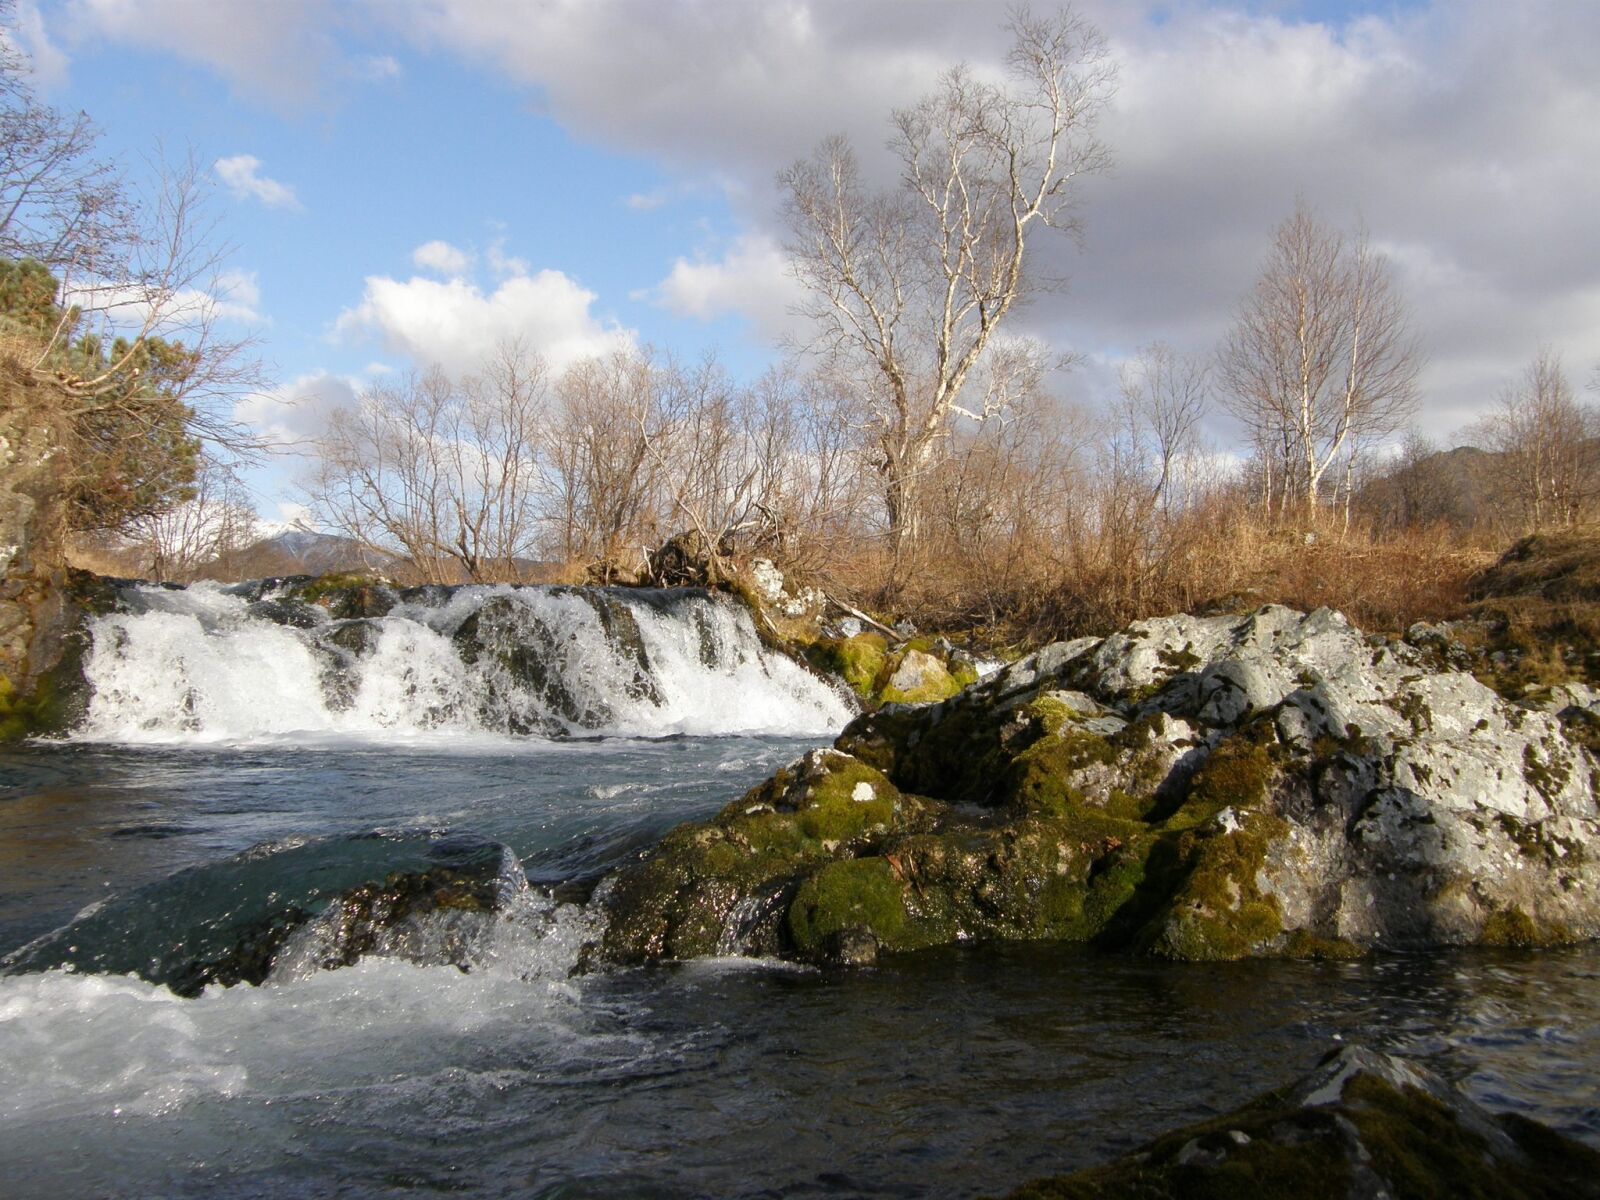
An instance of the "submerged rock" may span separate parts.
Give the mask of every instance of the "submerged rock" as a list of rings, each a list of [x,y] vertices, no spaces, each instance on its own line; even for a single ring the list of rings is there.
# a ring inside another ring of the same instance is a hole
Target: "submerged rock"
[[[133,974],[185,996],[197,995],[207,984],[263,983],[285,957],[293,957],[299,969],[347,966],[368,953],[384,953],[432,963],[447,962],[466,968],[474,940],[485,931],[487,919],[507,906],[526,885],[514,855],[502,844],[473,835],[426,832],[377,832],[287,845],[262,845],[223,861],[190,868],[131,893],[96,904],[63,927],[0,959],[0,973],[16,974],[61,968],[93,974]]]
[[[1362,635],[1336,613],[1267,608],[1245,618],[1176,617],[1138,623],[1113,637],[1055,644],[937,705],[889,705],[850,724],[832,750],[804,758],[703,825],[682,828],[615,884],[607,951],[624,961],[742,950],[816,960],[863,959],[865,941],[886,952],[981,938],[1089,941],[1177,959],[1228,959],[1256,955],[1350,956],[1377,946],[1557,943],[1600,936],[1595,744],[1600,715],[1586,695],[1564,695],[1562,709],[1510,703],[1466,673],[1438,668],[1437,653]],[[729,923],[750,910],[774,914],[740,932]],[[838,800],[861,785],[871,794],[859,810]]]
[[[1600,1154],[1526,1117],[1489,1114],[1426,1069],[1392,1056],[1348,1046],[1329,1055],[1307,1077],[1223,1116],[1166,1134],[1125,1158],[1071,1175],[1029,1183],[1011,1193],[1011,1200],[1068,1200],[1109,1197],[1154,1199],[1196,1197],[1312,1198],[1473,1196],[1555,1200],[1600,1195]]]

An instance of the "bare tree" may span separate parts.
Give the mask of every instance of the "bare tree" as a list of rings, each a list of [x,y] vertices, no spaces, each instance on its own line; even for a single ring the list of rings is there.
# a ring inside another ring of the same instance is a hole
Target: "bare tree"
[[[1559,355],[1545,346],[1516,383],[1499,394],[1496,410],[1477,427],[1486,448],[1496,453],[1496,490],[1503,505],[1515,511],[1527,529],[1574,524],[1586,513],[1600,489],[1600,456],[1594,440],[1600,435],[1600,422],[1594,409],[1577,403]]]
[[[187,582],[205,575],[218,578],[233,577],[233,566],[243,551],[257,540],[258,523],[255,510],[241,481],[230,466],[211,457],[203,461],[196,475],[191,500],[136,519],[124,536],[138,555],[141,575],[156,582]]]
[[[63,113],[38,101],[27,82],[27,65],[10,36],[0,36],[0,257],[36,260],[55,273],[73,269],[110,277],[117,275],[132,228],[133,215],[119,171],[99,155],[99,133],[86,113]],[[0,0],[0,25],[10,26],[15,15],[12,0]]]
[[[520,579],[519,559],[531,551],[537,531],[539,482],[539,432],[546,389],[543,363],[511,344],[481,373],[455,382],[438,369],[364,391],[353,410],[334,412],[316,444],[316,468],[305,492],[319,520],[380,556],[401,552],[428,582],[452,582],[459,573],[474,583]]]
[[[1220,365],[1228,404],[1265,457],[1270,497],[1273,459],[1278,469],[1280,503],[1295,493],[1311,514],[1317,508],[1326,472],[1359,442],[1379,439],[1403,428],[1415,410],[1421,353],[1402,298],[1386,261],[1372,249],[1364,232],[1352,240],[1320,222],[1302,201],[1275,232],[1272,249],[1221,350]]]
[[[666,373],[650,351],[629,349],[573,364],[558,382],[547,442],[546,524],[553,530],[553,548],[565,561],[601,564],[601,576],[608,581],[628,554],[641,563],[646,550],[659,542],[660,481],[658,460],[649,452],[650,442],[664,437],[667,423],[663,392]]]
[[[1180,497],[1174,496],[1188,462],[1198,449],[1198,428],[1211,403],[1210,366],[1202,359],[1178,354],[1171,346],[1159,342],[1145,347],[1121,370],[1122,420],[1139,458],[1148,460],[1152,501],[1159,504],[1163,514],[1169,514]]]
[[[792,271],[808,294],[802,310],[818,327],[815,346],[855,378],[877,460],[890,537],[896,553],[918,533],[921,483],[958,414],[982,421],[1006,396],[969,397],[968,382],[1009,312],[1046,284],[1026,272],[1028,239],[1035,227],[1077,231],[1073,205],[1078,177],[1104,167],[1108,153],[1092,135],[1094,119],[1106,101],[1113,74],[1100,33],[1069,10],[1038,20],[1021,9],[1011,19],[1010,82],[1004,86],[983,82],[962,66],[948,70],[933,94],[893,116],[892,148],[904,174],[899,190],[870,191],[848,141],[835,136],[780,174]]]

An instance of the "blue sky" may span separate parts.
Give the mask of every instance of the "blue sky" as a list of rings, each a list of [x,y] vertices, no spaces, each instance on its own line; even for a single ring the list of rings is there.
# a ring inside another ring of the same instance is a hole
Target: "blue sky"
[[[879,171],[886,116],[958,58],[992,71],[1004,47],[1001,4],[898,0],[17,0],[18,40],[35,55],[37,86],[51,102],[91,113],[113,155],[135,165],[160,142],[213,166],[216,208],[254,331],[276,379],[272,394],[242,403],[238,415],[287,439],[302,437],[376,371],[428,364],[471,367],[474,323],[526,334],[557,360],[631,339],[692,357],[713,346],[737,374],[753,375],[776,356],[775,339],[797,334],[781,260],[773,173],[827,133],[847,132]],[[1299,194],[1340,225],[1363,221],[1399,270],[1430,348],[1423,427],[1445,439],[1483,410],[1541,343],[1557,348],[1580,384],[1600,360],[1600,72],[1600,5],[1587,0],[1445,0],[1131,4],[1086,0],[1078,7],[1105,30],[1121,69],[1118,97],[1102,128],[1119,165],[1084,187],[1085,241],[1044,245],[1044,262],[1072,276],[1071,290],[1035,304],[1018,324],[1085,361],[1063,385],[1068,400],[1091,403],[1111,390],[1121,359],[1158,337],[1203,352],[1218,339],[1271,234]],[[294,456],[254,474],[266,517],[292,514]]]

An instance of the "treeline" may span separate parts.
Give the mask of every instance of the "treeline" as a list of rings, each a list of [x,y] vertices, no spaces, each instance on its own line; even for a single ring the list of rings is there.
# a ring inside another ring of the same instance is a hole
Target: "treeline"
[[[1125,369],[1120,399],[1100,411],[1064,405],[1048,391],[1042,363],[1013,368],[1007,405],[953,427],[919,477],[917,532],[894,539],[880,456],[851,379],[789,362],[744,385],[709,358],[686,364],[646,349],[620,351],[552,373],[538,358],[508,346],[488,371],[454,380],[437,371],[378,384],[330,419],[305,491],[320,526],[356,540],[380,561],[418,581],[677,582],[685,545],[710,583],[727,576],[735,562],[759,555],[865,603],[939,625],[1006,624],[1058,631],[1108,627],[1140,615],[1258,598],[1339,605],[1386,624],[1439,611],[1486,550],[1527,529],[1589,520],[1600,500],[1600,452],[1593,409],[1578,403],[1552,355],[1544,355],[1474,432],[1483,448],[1439,453],[1413,432],[1398,455],[1368,445],[1339,459],[1335,485],[1312,506],[1284,503],[1285,462],[1221,455],[1203,437],[1206,420],[1222,403],[1213,364],[1152,346]],[[654,553],[675,539],[675,557]]]
[[[787,252],[810,337],[757,380],[736,380],[712,357],[688,360],[639,346],[554,369],[526,346],[508,343],[477,370],[452,376],[436,368],[378,382],[329,419],[312,444],[302,495],[319,528],[345,538],[358,559],[410,581],[720,582],[755,555],[879,611],[937,626],[991,626],[1012,637],[1102,630],[1146,614],[1269,601],[1342,607],[1360,622],[1388,627],[1449,612],[1489,548],[1522,531],[1589,520],[1600,498],[1597,422],[1553,354],[1544,351],[1467,438],[1475,448],[1440,454],[1416,432],[1424,351],[1393,268],[1362,231],[1341,231],[1301,201],[1281,224],[1220,345],[1190,356],[1156,343],[1132,356],[1115,400],[1092,409],[1061,399],[1062,357],[1015,332],[1012,314],[1057,284],[1035,261],[1038,238],[1079,230],[1081,182],[1111,158],[1094,131],[1115,75],[1100,33],[1068,9],[1040,18],[1016,11],[1003,81],[950,68],[923,100],[890,116],[891,186],[878,187],[844,138],[831,138],[778,175]],[[237,348],[216,342],[196,279],[208,260],[175,233],[192,226],[193,174],[177,176],[149,212],[166,219],[167,240],[140,230],[113,171],[94,160],[83,127],[35,104],[10,71],[6,120],[69,167],[46,195],[26,172],[0,178],[13,215],[0,229],[0,306],[16,369],[70,397],[83,448],[63,477],[81,562],[170,580],[258,572],[273,559],[226,452],[248,447],[204,403],[242,385]],[[93,296],[125,293],[138,280],[140,326],[118,342]],[[48,199],[72,194],[96,222],[65,223]],[[1210,440],[1225,421],[1245,435],[1239,452]]]

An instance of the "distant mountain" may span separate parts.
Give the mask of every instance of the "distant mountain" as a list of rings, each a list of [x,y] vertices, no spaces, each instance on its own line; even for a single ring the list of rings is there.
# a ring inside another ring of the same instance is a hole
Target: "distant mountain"
[[[318,575],[333,573],[368,571],[390,574],[402,582],[416,573],[406,570],[408,560],[400,556],[372,551],[353,538],[301,529],[289,529],[254,543],[239,555],[236,565],[242,577],[253,578],[301,574]],[[560,564],[518,557],[512,561],[516,577],[527,583],[548,583],[557,581],[561,571]],[[466,582],[464,572],[456,582]]]
[[[365,570],[385,571],[402,561],[395,556],[374,553],[353,538],[301,529],[290,529],[252,544],[242,556],[250,562],[253,572],[262,575],[319,574]]]

